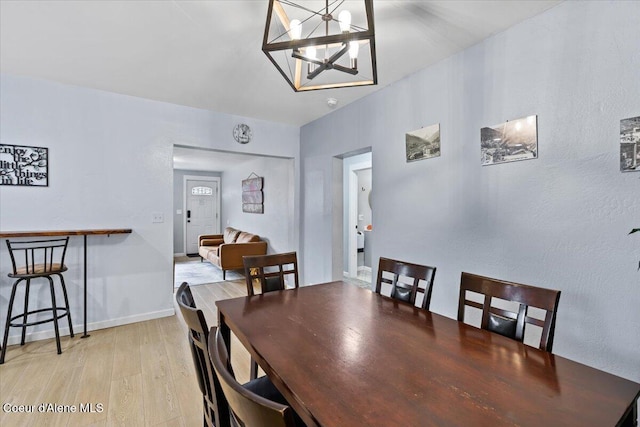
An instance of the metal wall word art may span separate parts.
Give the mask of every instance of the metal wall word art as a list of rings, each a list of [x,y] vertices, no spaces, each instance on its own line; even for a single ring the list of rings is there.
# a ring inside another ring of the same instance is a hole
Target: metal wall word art
[[[0,185],[31,186],[48,186],[48,148],[5,144],[0,144]]]

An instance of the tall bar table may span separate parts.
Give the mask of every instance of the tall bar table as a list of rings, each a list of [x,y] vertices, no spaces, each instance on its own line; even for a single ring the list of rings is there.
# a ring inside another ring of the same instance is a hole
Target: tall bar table
[[[65,236],[83,236],[84,248],[83,252],[84,256],[83,276],[84,309],[83,312],[84,332],[81,338],[85,338],[90,336],[87,332],[87,235],[105,235],[109,236],[112,234],[128,234],[132,233],[132,229],[121,228],[119,229],[96,229],[74,230],[59,230],[37,231],[0,231],[0,238],[42,237]]]

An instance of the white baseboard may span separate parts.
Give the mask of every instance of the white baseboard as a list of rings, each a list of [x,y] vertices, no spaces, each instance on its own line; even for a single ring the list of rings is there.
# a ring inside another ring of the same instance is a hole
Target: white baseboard
[[[174,257],[185,256],[186,256],[186,253],[174,253]]]
[[[87,324],[87,332],[91,331],[113,327],[171,316],[175,314],[175,310],[173,308],[164,310],[120,318],[97,322]],[[53,327],[53,323],[51,323],[51,330],[41,331],[30,333],[26,333],[25,342],[37,341],[56,337]],[[8,345],[20,344],[21,329],[17,328],[10,328],[18,333],[8,337]],[[69,336],[69,327],[61,327],[66,324],[66,319],[59,319],[59,330],[60,336]],[[84,326],[82,323],[78,324],[74,323],[73,325],[75,338],[79,338],[84,333]]]

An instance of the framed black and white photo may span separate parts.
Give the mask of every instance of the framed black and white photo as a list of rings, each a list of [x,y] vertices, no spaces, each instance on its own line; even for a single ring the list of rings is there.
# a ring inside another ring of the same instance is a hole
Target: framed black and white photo
[[[406,145],[406,161],[409,162],[440,156],[440,128],[439,124],[436,124],[406,133],[405,137]]]
[[[0,144],[0,185],[27,186],[48,186],[48,148],[5,144]]]
[[[537,115],[532,115],[527,117],[517,119],[481,129],[481,159],[482,165],[489,165],[516,161],[534,159],[538,157],[537,136]]]
[[[620,120],[620,168],[621,172],[640,171],[640,116],[631,118]]]

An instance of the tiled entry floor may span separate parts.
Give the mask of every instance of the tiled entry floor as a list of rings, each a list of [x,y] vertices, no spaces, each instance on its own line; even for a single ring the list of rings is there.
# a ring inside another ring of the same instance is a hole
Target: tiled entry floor
[[[174,287],[179,287],[181,283],[186,281],[190,286],[219,282],[223,282],[222,274],[222,270],[207,261],[201,262],[200,257],[188,257],[180,256],[174,258]],[[232,280],[245,279],[241,271],[229,270],[226,273],[226,280]]]

